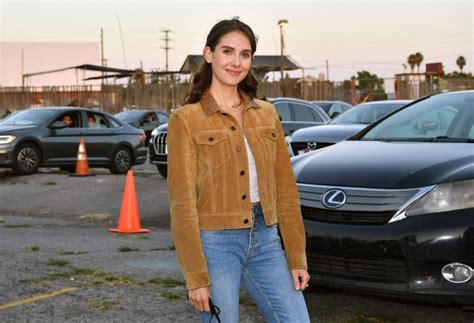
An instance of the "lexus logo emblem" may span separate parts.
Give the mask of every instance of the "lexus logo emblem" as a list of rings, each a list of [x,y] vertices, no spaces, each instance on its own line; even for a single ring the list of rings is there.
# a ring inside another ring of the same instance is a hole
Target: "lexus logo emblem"
[[[341,190],[337,189],[333,189],[328,191],[323,195],[322,199],[322,203],[325,207],[330,208],[338,208],[345,204],[347,197],[345,192]]]
[[[307,148],[311,150],[315,150],[317,147],[317,143],[315,142],[308,142],[307,144]]]

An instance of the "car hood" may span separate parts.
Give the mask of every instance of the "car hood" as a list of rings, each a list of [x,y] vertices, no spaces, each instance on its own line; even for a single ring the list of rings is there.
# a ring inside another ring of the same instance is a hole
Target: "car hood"
[[[0,135],[7,135],[12,133],[13,132],[25,130],[34,129],[38,127],[37,125],[15,125],[17,126],[11,125],[6,125],[2,126],[0,123]]]
[[[292,161],[297,183],[317,184],[322,185],[382,188],[411,188],[427,186],[439,183],[474,178],[474,144],[462,143],[428,143],[396,142],[358,141],[345,141],[335,145],[293,158]]]
[[[159,132],[167,132],[168,127],[168,123],[164,123],[166,124],[163,124],[157,127],[156,130],[157,128]]]
[[[332,143],[341,141],[350,137],[357,133],[369,125],[363,124],[350,124],[344,125],[329,124],[300,129],[294,132],[291,138],[291,142],[307,142],[311,141],[322,142],[328,142]]]

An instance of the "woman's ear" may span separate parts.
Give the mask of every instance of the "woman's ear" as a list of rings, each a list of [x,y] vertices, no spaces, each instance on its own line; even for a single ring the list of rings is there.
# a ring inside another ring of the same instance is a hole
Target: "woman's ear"
[[[212,56],[213,54],[210,48],[211,47],[206,46],[203,51],[203,56],[206,62],[210,64],[211,62],[212,64]]]

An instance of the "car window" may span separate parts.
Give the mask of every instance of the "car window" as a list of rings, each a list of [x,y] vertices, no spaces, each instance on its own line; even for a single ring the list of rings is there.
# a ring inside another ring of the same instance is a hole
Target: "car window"
[[[67,111],[55,119],[54,122],[58,121],[62,121],[67,126],[64,128],[83,128],[82,124],[81,115],[79,111]]]
[[[446,137],[465,139],[472,139],[474,134],[472,130],[473,118],[473,110],[474,96],[469,97],[468,94],[462,93],[456,94],[442,95],[430,97],[402,110],[381,122],[367,133],[363,138],[367,140],[407,140],[418,141],[423,139],[430,140]]]
[[[111,128],[119,128],[123,126],[118,122],[112,118],[111,118],[107,116],[106,118],[108,121]]]
[[[161,113],[156,114],[158,115],[158,121],[161,123],[167,123],[169,119],[168,115]]]
[[[10,115],[6,118],[1,120],[1,125],[38,125],[43,123],[54,116],[58,112],[53,110],[39,109],[30,109],[16,112]]]
[[[314,103],[320,107],[321,107],[327,114],[330,109],[332,105],[330,104],[332,103],[326,102],[322,102],[314,101]]]
[[[87,115],[87,123],[89,128],[107,128],[111,127],[109,122],[105,116],[100,114],[88,112]]]
[[[282,122],[283,121],[291,121],[291,116],[289,104],[286,102],[278,102],[274,104],[279,116],[280,116]]]
[[[292,103],[291,105],[293,109],[295,118],[294,122],[295,121],[303,121],[310,122],[315,121],[314,118],[313,114],[310,108],[304,105],[296,103]]]
[[[395,110],[405,104],[402,103],[387,103],[385,104],[366,104],[354,107],[348,110],[340,115],[331,122],[333,124],[369,124]]]
[[[143,122],[146,123],[156,123],[157,121],[157,117],[155,113],[153,112],[151,113],[146,114],[143,118]]]

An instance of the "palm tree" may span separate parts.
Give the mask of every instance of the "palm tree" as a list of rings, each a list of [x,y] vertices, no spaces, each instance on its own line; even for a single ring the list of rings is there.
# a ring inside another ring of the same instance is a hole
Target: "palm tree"
[[[460,72],[462,75],[462,70],[463,68],[466,64],[466,60],[463,56],[459,56],[456,61],[457,66],[460,68]]]
[[[414,54],[410,54],[407,59],[407,63],[409,64],[411,69],[411,73],[415,72],[414,71],[414,68],[416,64],[416,59]]]
[[[415,63],[417,67],[418,72],[419,74],[419,68],[424,58],[422,54],[419,52],[417,52],[414,54],[415,58]]]

